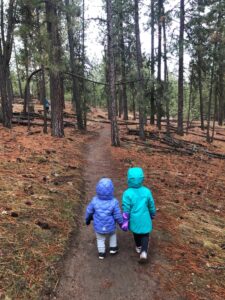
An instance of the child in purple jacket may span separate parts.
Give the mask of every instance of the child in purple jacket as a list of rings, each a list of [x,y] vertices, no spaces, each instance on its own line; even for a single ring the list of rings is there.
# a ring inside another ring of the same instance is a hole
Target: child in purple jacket
[[[102,178],[98,183],[96,187],[96,194],[91,201],[87,207],[86,212],[85,221],[86,219],[86,225],[89,225],[92,220],[93,220],[94,229],[96,234],[97,242],[97,246],[99,254],[99,259],[104,259],[106,251],[105,246],[105,241],[107,236],[109,236],[110,254],[117,254],[118,250],[116,231],[116,223],[118,223],[121,227],[123,223],[123,219],[120,208],[118,200],[114,196],[114,188],[112,180],[108,178]]]

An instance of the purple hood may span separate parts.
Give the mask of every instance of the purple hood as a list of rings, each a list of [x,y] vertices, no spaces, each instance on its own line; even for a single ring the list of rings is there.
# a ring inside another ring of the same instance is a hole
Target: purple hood
[[[102,178],[98,183],[96,186],[96,192],[99,199],[104,200],[110,200],[114,198],[114,186],[112,180],[108,178]]]

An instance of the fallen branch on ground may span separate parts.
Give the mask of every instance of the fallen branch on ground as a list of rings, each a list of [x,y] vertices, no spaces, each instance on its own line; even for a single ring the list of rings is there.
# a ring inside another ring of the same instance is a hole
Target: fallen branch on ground
[[[176,150],[175,149],[181,153],[186,153],[184,154],[192,155],[196,153],[199,153],[204,154],[211,158],[225,159],[225,155],[223,154],[208,151],[208,149],[203,145],[199,143],[192,142],[181,140],[179,140],[165,134],[163,137],[159,136],[160,135],[156,133],[146,132],[146,139],[150,139],[153,140],[158,141],[171,147],[171,148],[168,149],[173,149],[174,152]],[[139,135],[139,130],[133,129],[128,129],[128,135]]]

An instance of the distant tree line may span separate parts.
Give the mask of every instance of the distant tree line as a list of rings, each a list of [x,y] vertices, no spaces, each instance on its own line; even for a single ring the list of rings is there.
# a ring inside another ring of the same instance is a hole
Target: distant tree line
[[[80,130],[86,129],[87,121],[87,112],[90,106],[106,106],[112,126],[112,144],[118,146],[120,142],[117,120],[118,116],[127,121],[131,111],[134,119],[139,119],[139,134],[141,139],[145,139],[145,125],[149,123],[161,129],[162,119],[166,120],[167,133],[170,134],[170,121],[172,116],[177,118],[177,133],[183,135],[185,126],[189,127],[193,118],[201,120],[201,130],[207,130],[207,142],[212,142],[214,124],[223,125],[225,114],[224,86],[225,78],[225,2],[221,0],[202,0],[180,1],[170,5],[164,0],[150,0],[146,9],[150,20],[146,25],[149,35],[150,53],[143,53],[140,32],[140,14],[143,3],[139,0],[104,0],[105,19],[99,18],[97,21],[103,32],[102,36],[105,52],[101,65],[92,66],[85,52],[85,31],[89,21],[85,19],[85,0],[49,0],[44,2],[36,0],[0,0],[0,70],[1,116],[3,126],[12,128],[12,105],[16,92],[24,101],[24,113],[28,112],[33,89],[42,103],[48,94],[51,101],[51,132],[53,136],[64,137],[63,120],[63,111],[66,99],[70,97],[77,117],[77,125]],[[184,65],[184,52],[189,54],[191,59],[188,69]],[[171,57],[175,57],[176,73],[171,68]],[[15,56],[15,65],[11,66],[12,56]],[[30,75],[36,70],[40,70],[31,79]],[[175,24],[179,27],[177,31],[172,30]],[[84,79],[93,77],[93,82]],[[30,82],[35,88],[30,88]]]

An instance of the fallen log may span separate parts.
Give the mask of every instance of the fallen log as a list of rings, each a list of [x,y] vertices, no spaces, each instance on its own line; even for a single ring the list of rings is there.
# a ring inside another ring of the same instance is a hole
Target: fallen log
[[[163,142],[170,144],[175,147],[180,147],[184,148],[181,143],[185,143],[190,144],[189,142],[181,140],[175,140],[173,137],[173,139],[164,132],[160,132],[160,134],[157,132],[153,132],[145,131],[145,135],[146,139],[149,139]],[[128,128],[128,132],[127,130],[128,135],[132,135],[139,136],[139,130],[137,129],[132,129]],[[202,146],[202,144],[193,142],[191,145],[193,146],[193,144],[200,146]],[[164,134],[164,138],[161,137],[159,136],[163,134]]]
[[[99,123],[111,124],[112,123],[108,120],[101,120],[91,119],[87,119],[88,122],[92,122]]]
[[[28,126],[28,120],[12,120],[12,124],[20,125],[24,126]],[[43,126],[43,124],[41,123],[34,122],[30,122],[30,125],[33,126]]]
[[[97,120],[99,119],[87,119],[87,121],[92,122],[100,123],[111,124],[111,121],[109,120],[103,119]],[[134,122],[119,121],[117,122],[119,126],[124,126],[135,125],[139,125],[138,123]]]
[[[206,139],[206,133],[205,135],[196,133],[195,132],[189,131],[189,134],[197,136],[202,137]],[[217,141],[225,142],[225,139],[222,139],[214,137],[214,140]]]
[[[12,124],[20,125],[24,126],[28,126],[28,120],[12,120]],[[75,123],[72,123],[64,120],[64,127],[75,127]],[[39,126],[43,127],[43,123],[34,122],[30,122],[30,126]],[[48,126],[50,125],[48,122]]]
[[[121,141],[127,142],[144,147],[147,147],[154,151],[157,150],[159,150],[156,152],[167,153],[173,153],[185,155],[193,155],[193,153],[184,149],[171,148],[165,147],[159,145],[155,145],[144,142],[131,140],[127,138],[123,137],[122,136]]]
[[[15,117],[19,117],[23,119],[28,119],[28,113],[20,112],[13,112],[13,116]],[[44,115],[41,113],[37,113],[31,112],[29,113],[30,119],[33,118],[37,118],[44,119]],[[76,118],[76,114],[73,114],[65,112],[64,111],[63,116],[66,118]],[[49,116],[48,119],[51,119]]]
[[[192,155],[196,153],[201,153],[206,155],[211,158],[214,158],[225,159],[225,155],[223,154],[208,151],[208,149],[203,145],[199,143],[185,141],[176,139],[166,135],[163,137],[158,137],[160,136],[149,132],[148,131],[148,135],[146,135],[146,139],[149,139],[156,140],[173,148],[170,149],[175,149],[179,151],[180,152],[185,151],[186,153],[187,154]],[[139,135],[139,131],[131,129],[130,130],[129,128],[128,133],[133,133],[134,131],[135,135]]]

